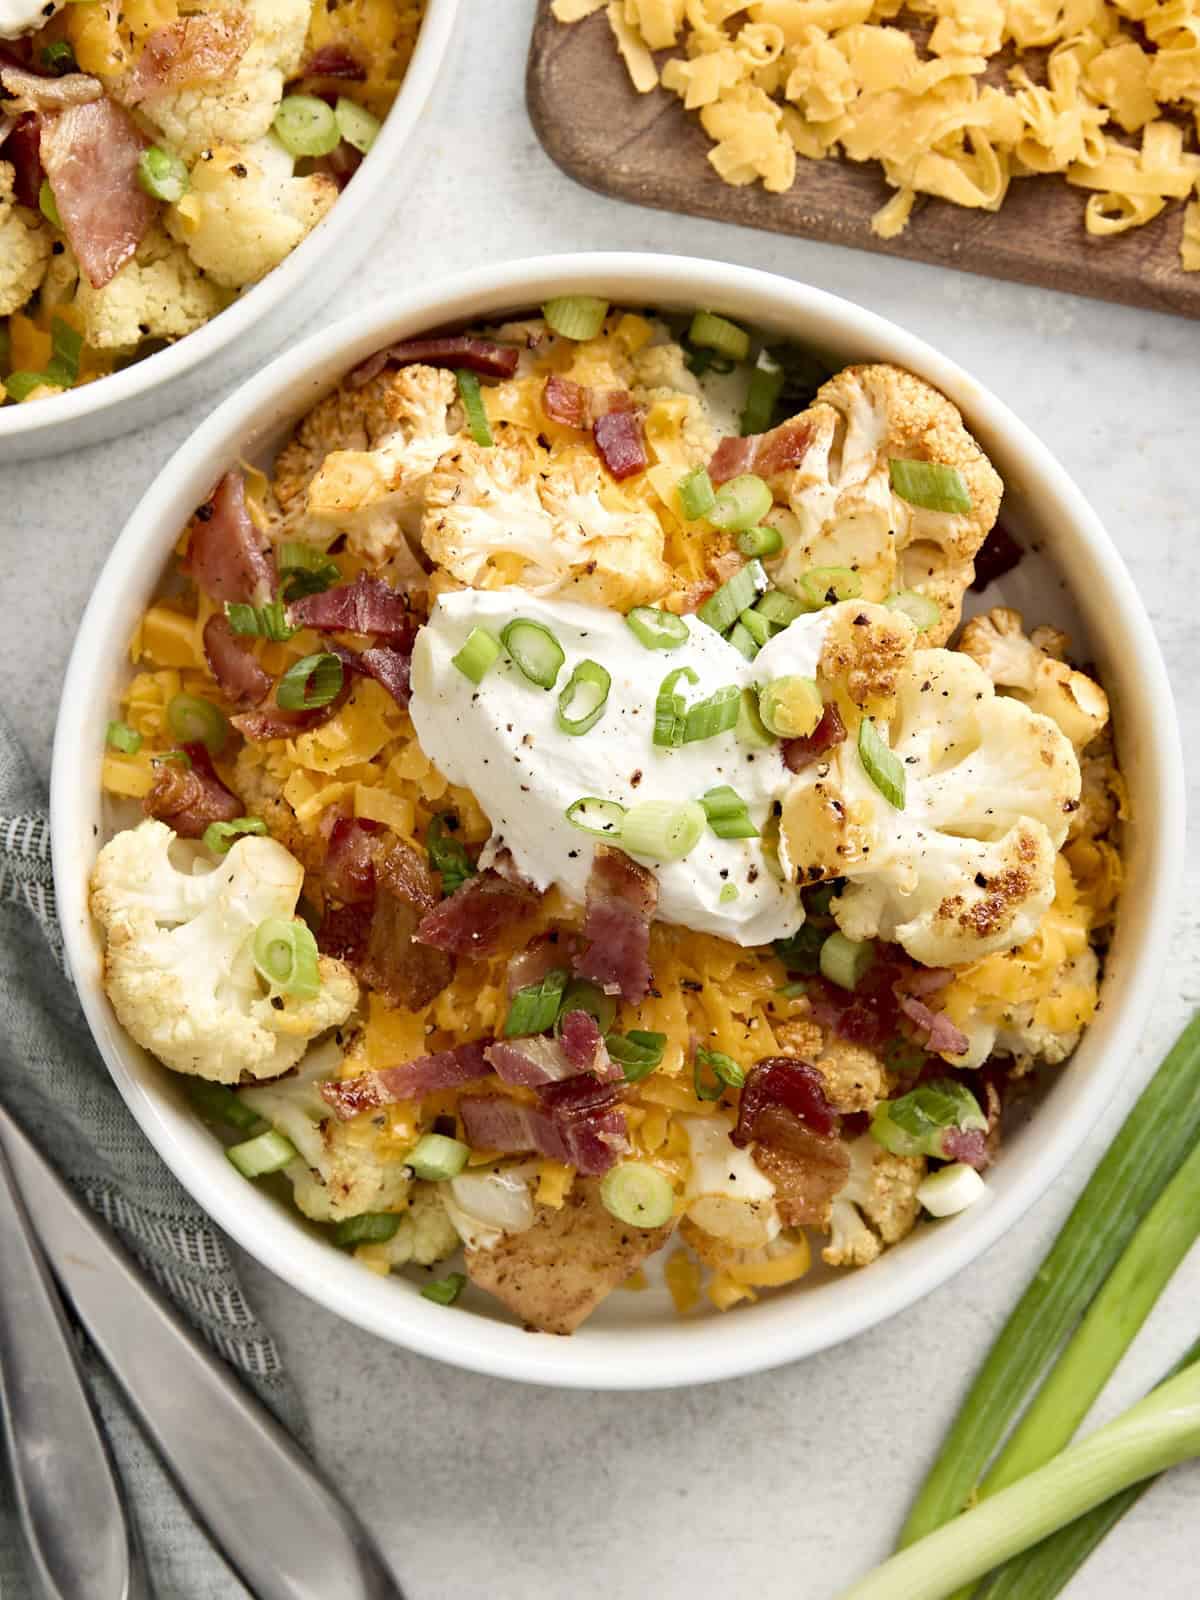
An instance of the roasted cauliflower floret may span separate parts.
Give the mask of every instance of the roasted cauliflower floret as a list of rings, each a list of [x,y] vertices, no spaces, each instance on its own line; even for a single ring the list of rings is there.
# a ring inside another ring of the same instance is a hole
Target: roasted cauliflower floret
[[[814,1063],[824,1082],[826,1096],[835,1109],[843,1113],[870,1112],[879,1100],[888,1096],[887,1073],[880,1058],[868,1048],[842,1039],[832,1034]]]
[[[132,259],[101,289],[95,290],[84,275],[79,282],[75,303],[85,319],[85,342],[94,349],[130,354],[146,338],[179,339],[207,322],[220,311],[229,298],[197,268],[183,247],[156,228],[145,238]]]
[[[998,697],[987,675],[970,658],[945,650],[919,650],[901,673],[887,741],[905,776],[904,808],[893,806],[869,776],[854,733],[794,778],[783,800],[780,858],[799,882],[846,878],[849,882],[831,906],[840,929],[852,939],[880,938],[900,943],[915,960],[929,966],[962,965],[992,952],[1013,948],[1031,936],[1055,892],[1055,859],[1080,790],[1079,766],[1071,745],[1054,723],[1013,699]]]
[[[250,144],[268,133],[283,95],[285,82],[295,74],[301,62],[311,14],[309,0],[244,0],[253,31],[250,42],[234,71],[219,83],[210,82],[149,97],[140,109],[166,136],[167,140],[189,162],[216,146]]]
[[[1024,635],[1022,615],[1014,609],[998,607],[967,621],[957,647],[980,665],[997,688],[1016,696],[1035,710],[1055,721],[1077,750],[1082,750],[1108,724],[1109,710],[1106,694],[1098,684],[1057,656],[1066,642],[1060,634],[1045,640],[1056,648],[1050,652]]]
[[[771,1182],[755,1163],[750,1150],[736,1148],[731,1141],[732,1121],[720,1115],[679,1118],[688,1141],[690,1166],[684,1197],[685,1214],[707,1235],[734,1249],[761,1249],[778,1235],[781,1225]]]
[[[551,465],[550,453],[539,446],[513,443],[484,448],[466,440],[457,442],[441,459],[429,480],[421,537],[426,554],[463,584],[481,589],[517,583],[535,593],[600,604],[623,611],[661,596],[671,585],[671,575],[663,560],[663,529],[651,511],[621,507],[619,490],[604,479],[599,462],[588,453]]]
[[[178,203],[167,208],[166,228],[186,249],[195,265],[221,287],[237,290],[262,278],[290,253],[317,224],[337,199],[337,183],[323,173],[295,177],[293,158],[272,134],[251,143],[215,145],[203,151],[191,170],[191,188]]]
[[[876,1259],[884,1246],[896,1243],[912,1230],[920,1209],[916,1191],[925,1174],[925,1159],[896,1156],[882,1149],[868,1133],[849,1144],[850,1172],[845,1184],[832,1201],[830,1219],[831,1242],[822,1251],[822,1259],[831,1266],[863,1266]]]
[[[319,962],[320,990],[314,999],[302,1000],[270,994],[259,979],[251,955],[251,936],[267,917],[291,918],[303,883],[303,867],[281,844],[266,836],[242,836],[215,867],[193,847],[184,846],[192,871],[181,870],[170,858],[176,835],[163,822],[148,820],[115,836],[100,852],[92,878],[92,911],[106,931],[105,986],[120,1021],[134,1039],[174,1070],[228,1083],[277,1077],[299,1061],[312,1038],[347,1019],[357,1003],[359,986],[342,963],[322,956]]]
[[[42,283],[52,256],[52,233],[36,213],[14,203],[13,194],[15,172],[11,163],[0,161],[0,316],[21,310]]]
[[[855,706],[877,717],[891,717],[900,678],[912,661],[916,637],[914,624],[902,613],[871,603],[846,602],[830,607],[817,673],[823,680],[837,684]]]
[[[358,391],[341,386],[314,410],[282,453],[276,467],[276,489],[284,508],[298,504],[303,483],[305,511],[299,528],[324,540],[341,531],[347,534],[350,549],[376,565],[397,554],[408,538],[418,539],[425,488],[439,459],[453,444],[460,420],[455,377],[450,371],[417,365],[381,375]],[[334,442],[348,437],[352,442],[341,448]]]
[[[962,422],[961,414],[942,394],[910,373],[883,364],[849,367],[827,382],[802,417],[811,427],[810,441],[801,464],[770,479],[777,504],[766,520],[778,528],[785,542],[782,554],[768,566],[777,585],[795,592],[800,579],[812,568],[843,567],[858,573],[865,599],[880,601],[896,591],[914,590],[938,604],[940,620],[923,635],[922,643],[943,644],[957,626],[963,594],[974,576],[973,558],[996,519],[1002,492],[1001,480]],[[969,513],[927,511],[900,498],[891,488],[888,459],[926,461],[956,468],[972,501]]]

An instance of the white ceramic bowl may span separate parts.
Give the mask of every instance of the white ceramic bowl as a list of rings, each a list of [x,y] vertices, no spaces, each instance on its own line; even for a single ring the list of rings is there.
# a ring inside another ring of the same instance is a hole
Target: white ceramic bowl
[[[865,310],[803,285],[742,268],[680,258],[614,254],[539,259],[472,272],[341,322],[291,350],[230,397],[178,452],[150,488],[111,553],[84,618],[67,676],[54,753],[52,827],[59,904],[70,963],[92,1029],[123,1096],[152,1143],[188,1190],[241,1245],[301,1292],[385,1339],[478,1371],[541,1383],[601,1388],[634,1388],[696,1383],[769,1367],[844,1340],[907,1306],[976,1257],[1014,1223],[1063,1168],[1130,1067],[1170,936],[1172,891],[1183,847],[1182,762],[1170,689],[1151,627],[1124,566],[1083,496],[1034,435],[976,381],[921,341]],[[87,910],[86,881],[106,821],[98,775],[105,724],[114,713],[134,624],[161,577],[181,526],[229,462],[263,452],[350,367],[382,345],[440,324],[493,319],[563,293],[593,293],[636,306],[707,307],[853,360],[886,359],[914,370],[953,397],[1006,481],[1005,524],[1042,541],[1079,609],[1074,620],[1052,598],[1061,588],[1045,556],[1028,556],[1003,597],[1028,600],[1031,618],[1070,621],[1110,691],[1132,806],[1127,887],[1104,985],[1104,1004],[1078,1050],[1030,1121],[1006,1142],[983,1201],[955,1219],[920,1229],[864,1272],[821,1275],[723,1320],[717,1313],[677,1319],[664,1292],[618,1293],[570,1340],[523,1332],[497,1305],[470,1291],[452,1313],[427,1301],[406,1280],[377,1278],[334,1249],[295,1214],[237,1175],[183,1100],[177,1082],[134,1045],[117,1025],[101,987],[100,947]]]
[[[459,0],[427,0],[427,9],[404,81],[371,151],[326,217],[282,263],[210,322],[183,339],[117,373],[44,402],[0,406],[0,463],[35,459],[91,445],[173,413],[261,363],[291,333],[302,328],[360,264],[392,218],[404,192],[399,180],[411,135],[427,103],[451,41]]]

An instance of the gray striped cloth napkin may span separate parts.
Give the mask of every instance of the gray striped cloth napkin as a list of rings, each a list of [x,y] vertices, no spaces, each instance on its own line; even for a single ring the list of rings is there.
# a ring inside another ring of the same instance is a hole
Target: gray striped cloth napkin
[[[0,1098],[61,1173],[111,1227],[183,1313],[294,1432],[303,1427],[299,1406],[274,1342],[244,1296],[222,1236],[171,1175],[128,1114],[92,1042],[65,969],[54,903],[46,797],[7,722],[0,713]],[[136,1518],[158,1594],[173,1600],[236,1600],[247,1593],[196,1527],[97,1361],[87,1360],[88,1373]],[[9,1486],[0,1472],[0,1597],[4,1600],[32,1600],[34,1591],[23,1563]]]

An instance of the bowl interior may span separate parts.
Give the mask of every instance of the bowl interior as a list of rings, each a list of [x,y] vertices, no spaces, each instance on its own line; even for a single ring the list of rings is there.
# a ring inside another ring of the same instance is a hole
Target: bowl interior
[[[638,1387],[702,1381],[762,1368],[835,1343],[911,1303],[988,1246],[1034,1201],[1084,1138],[1131,1061],[1170,927],[1171,862],[1182,843],[1182,770],[1169,687],[1153,635],[1127,573],[1083,498],[1036,439],[986,391],[923,343],[844,301],[762,274],[697,261],[613,256],[561,258],[470,275],[335,326],[280,359],[224,404],[169,464],[136,511],[100,577],[71,661],[56,741],[52,821],[60,908],[73,972],[100,1048],[138,1121],[185,1186],[243,1246],[298,1288],[379,1335],[468,1367],[532,1381],[598,1387]],[[351,366],[388,340],[456,320],[495,320],[563,292],[591,292],[639,306],[680,311],[701,305],[827,351],[841,360],[890,359],[923,375],[954,399],[1006,482],[1002,520],[1029,551],[1021,566],[968,605],[1014,604],[1033,621],[1065,627],[1079,656],[1094,661],[1112,699],[1121,761],[1131,792],[1126,889],[1105,976],[1102,1007],[1074,1057],[1051,1081],[1036,1112],[1006,1140],[985,1200],[955,1219],[922,1226],[863,1273],[814,1272],[802,1283],[737,1313],[735,1338],[715,1311],[677,1318],[661,1283],[638,1293],[617,1291],[572,1340],[522,1332],[495,1302],[468,1289],[451,1319],[403,1279],[380,1280],[334,1250],[297,1212],[239,1178],[187,1106],[177,1081],[132,1044],[115,1022],[100,985],[100,948],[86,909],[86,880],[98,842],[114,824],[97,782],[103,732],[129,670],[127,643],[189,513],[231,459],[267,460],[294,422]]]

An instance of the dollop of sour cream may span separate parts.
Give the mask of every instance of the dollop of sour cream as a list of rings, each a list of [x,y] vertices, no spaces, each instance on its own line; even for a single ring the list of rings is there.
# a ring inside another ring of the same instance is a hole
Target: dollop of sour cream
[[[41,28],[60,7],[64,0],[0,0],[0,39],[14,40]]]
[[[672,750],[654,746],[655,700],[664,676],[682,666],[693,669],[697,683],[677,682],[689,705],[730,684],[745,687],[787,674],[814,676],[828,622],[820,613],[799,619],[773,638],[751,663],[697,617],[687,617],[688,638],[672,651],[645,648],[619,612],[510,590],[465,590],[440,596],[413,652],[411,714],[421,747],[448,780],[472,790],[493,827],[484,864],[502,847],[510,850],[520,871],[542,891],[556,883],[573,901],[583,901],[597,839],[568,822],[566,812],[580,797],[593,796],[629,807],[650,800],[682,804],[721,784],[735,788],[761,831],[790,779],[778,748],[747,749],[731,731]],[[780,878],[760,839],[721,840],[709,828],[683,861],[664,863],[641,857],[660,881],[659,919],[752,946],[790,935],[804,921],[798,891]],[[551,692],[532,683],[503,655],[477,686],[452,663],[474,626],[495,634],[518,616],[541,624],[555,635],[567,658]],[[557,701],[575,666],[586,658],[598,662],[612,677],[605,713],[587,734],[572,736],[556,724]]]

